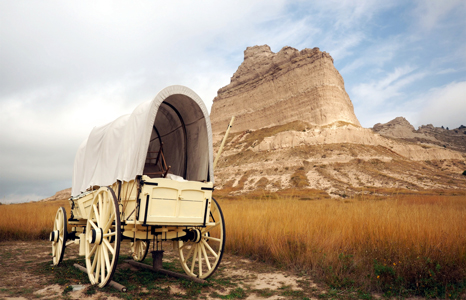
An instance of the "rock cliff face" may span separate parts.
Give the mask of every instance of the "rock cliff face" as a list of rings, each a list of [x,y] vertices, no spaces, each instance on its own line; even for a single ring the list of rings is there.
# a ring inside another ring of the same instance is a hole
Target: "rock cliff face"
[[[457,151],[466,152],[466,127],[462,125],[458,128],[454,129],[446,129],[442,127],[435,127],[431,124],[420,126],[417,131],[404,117],[398,117],[393,120],[383,124],[379,123],[374,125],[373,130],[374,131],[383,136],[395,138],[414,143],[433,144],[448,149],[452,149]]]
[[[71,188],[69,188],[56,192],[56,194],[55,195],[48,198],[46,198],[39,201],[51,201],[62,200],[66,200],[70,198],[71,196]]]
[[[268,45],[260,46],[248,47],[244,52],[244,60],[232,77],[230,84],[220,89],[217,96],[214,100],[211,111],[211,120],[214,133],[219,133],[225,130],[231,117],[235,116],[235,125],[232,132],[282,125],[299,120],[315,125],[324,125],[342,121],[360,126],[359,122],[354,113],[354,109],[351,101],[345,90],[343,78],[334,67],[332,58],[327,52],[321,52],[318,48],[299,50],[286,46],[277,53],[273,53]]]
[[[244,61],[233,76],[229,85],[220,89],[213,103],[211,117],[214,139],[214,150],[220,146],[221,139],[230,119],[234,115],[236,119],[215,172],[216,191],[232,195],[262,190],[274,192],[290,188],[306,190],[306,194],[315,191],[334,197],[345,197],[349,195],[364,193],[368,190],[382,194],[389,189],[404,189],[412,191],[439,190],[466,190],[466,176],[461,175],[466,168],[466,141],[465,127],[449,131],[431,126],[424,126],[417,130],[405,119],[400,117],[384,124],[376,124],[373,129],[362,128],[354,113],[352,104],[344,88],[343,79],[333,65],[333,60],[330,55],[316,48],[299,51],[293,48],[285,47],[275,55],[268,46],[256,46],[246,49]],[[453,135],[460,136],[459,142],[453,142]],[[461,142],[465,150],[461,151]]]
[[[317,126],[300,122],[293,122],[288,124],[230,134],[215,172],[216,188],[218,192],[234,195],[262,190],[274,192],[286,189],[305,189],[306,193],[315,194],[316,190],[327,194],[331,197],[343,197],[364,193],[373,193],[384,195],[393,193],[393,189],[415,191],[453,190],[457,191],[466,190],[466,176],[461,175],[466,169],[466,154],[429,143],[414,143],[382,136],[369,129],[341,123],[328,126]],[[219,146],[220,141],[214,144],[215,149]]]

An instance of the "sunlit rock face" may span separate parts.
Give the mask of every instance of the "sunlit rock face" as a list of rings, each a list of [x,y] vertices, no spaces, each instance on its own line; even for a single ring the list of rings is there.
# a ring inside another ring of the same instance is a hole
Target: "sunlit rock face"
[[[244,51],[244,60],[232,77],[230,84],[220,89],[217,96],[214,100],[211,111],[211,120],[214,133],[219,133],[225,130],[231,117],[236,116],[233,132],[262,128],[285,124],[298,120],[307,122],[314,125],[325,125],[340,121],[360,126],[351,101],[344,87],[344,80],[334,66],[332,57],[327,52],[321,52],[318,48],[298,50],[291,47],[284,47],[277,53],[273,53],[268,45],[249,47]]]
[[[404,189],[412,191],[430,190],[466,189],[466,177],[462,175],[466,167],[466,152],[463,140],[466,135],[466,126],[452,130],[423,126],[417,130],[405,119],[400,117],[384,124],[376,124],[373,129],[362,127],[355,115],[352,103],[344,87],[344,81],[334,66],[332,56],[316,48],[299,51],[289,46],[274,54],[267,45],[247,48],[244,54],[244,60],[232,77],[230,84],[220,89],[213,103],[211,114],[214,153],[217,153],[229,121],[232,116],[236,118],[215,170],[215,191],[230,195],[261,191],[275,192],[290,189],[306,189],[306,195],[317,192],[316,197],[320,199],[323,194],[332,197],[345,197],[349,195],[364,194],[367,189],[376,189],[378,193],[391,193],[392,189]]]

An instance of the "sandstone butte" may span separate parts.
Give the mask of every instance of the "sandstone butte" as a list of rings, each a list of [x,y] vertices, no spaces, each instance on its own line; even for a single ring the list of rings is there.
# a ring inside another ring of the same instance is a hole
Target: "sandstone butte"
[[[212,129],[214,133],[224,131],[233,115],[236,119],[236,125],[232,128],[233,132],[281,125],[300,120],[316,125],[325,125],[340,121],[347,122],[360,127],[360,124],[354,113],[353,105],[345,90],[343,78],[334,66],[332,57],[327,52],[321,52],[319,48],[299,50],[286,46],[277,53],[273,53],[268,45],[259,46],[249,47],[244,51],[244,60],[231,79],[231,83],[218,91],[218,95],[213,101],[211,112]]]
[[[273,53],[268,45],[247,47],[244,53],[244,60],[232,77],[230,84],[218,90],[211,109],[211,119],[214,136],[214,149],[218,148],[231,117],[235,115],[235,121],[215,173],[215,183],[217,191],[233,195],[261,190],[272,192],[290,188],[299,189],[322,196],[341,197],[369,192],[383,194],[395,189],[402,189],[411,191],[466,190],[466,176],[461,175],[466,168],[466,132],[462,127],[449,131],[428,125],[417,130],[402,117],[385,124],[376,124],[373,129],[361,127],[344,86],[344,80],[334,66],[332,57],[318,48],[298,50],[290,47],[284,47],[277,53]]]

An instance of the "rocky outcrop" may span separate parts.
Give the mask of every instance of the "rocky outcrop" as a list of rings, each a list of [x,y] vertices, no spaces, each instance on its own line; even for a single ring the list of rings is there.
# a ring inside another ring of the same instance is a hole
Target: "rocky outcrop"
[[[268,45],[249,47],[244,51],[244,60],[232,77],[230,84],[220,89],[213,102],[211,113],[212,128],[214,133],[219,133],[225,130],[231,117],[235,115],[235,124],[232,128],[232,132],[268,127],[285,124],[299,120],[315,125],[325,125],[340,121],[350,123],[356,126],[361,126],[354,113],[354,109],[351,101],[345,90],[343,78],[334,66],[332,57],[327,52],[321,52],[318,48],[298,50],[290,47],[284,47],[277,53],[273,53]]]
[[[461,175],[466,169],[466,154],[430,144],[416,144],[375,134],[373,130],[346,124],[334,124],[327,126],[315,126],[295,122],[269,128],[233,133],[228,139],[216,170],[216,190],[231,195],[254,192],[258,189],[273,192],[288,189],[307,189],[309,194],[316,190],[323,191],[332,197],[344,197],[369,191],[381,194],[392,193],[394,189],[403,189],[413,191],[438,190],[466,190],[466,176]],[[296,184],[296,178],[302,179],[298,182],[307,182],[306,186]],[[218,147],[219,141],[213,146]]]
[[[51,201],[62,200],[66,200],[70,198],[71,196],[71,188],[69,188],[56,192],[54,196],[40,200],[41,201]]]
[[[254,148],[254,151],[265,151],[304,146],[331,144],[338,144],[343,143],[376,146],[381,146],[389,149],[400,156],[400,158],[416,161],[450,159],[461,160],[464,156],[459,152],[450,150],[443,147],[432,145],[431,146],[408,143],[401,143],[373,133],[370,129],[349,125],[335,126],[316,127],[305,131],[291,131],[281,132],[273,136],[265,138],[258,146]]]
[[[378,123],[373,126],[373,131],[383,136],[395,138],[414,143],[430,144],[439,146],[445,148],[463,152],[466,152],[466,127],[462,125],[458,128],[454,129],[447,129],[443,127],[435,127],[431,124],[420,126],[417,131],[404,117],[398,117],[384,124]]]
[[[387,189],[406,189],[412,191],[446,189],[466,189],[466,177],[461,175],[466,168],[466,155],[447,145],[438,136],[447,130],[426,126],[416,130],[405,118],[400,117],[384,124],[376,124],[373,129],[362,128],[354,113],[352,103],[345,91],[343,79],[335,68],[331,56],[317,48],[299,51],[290,47],[285,47],[277,53],[273,53],[268,46],[257,46],[246,49],[243,62],[233,76],[230,84],[220,89],[214,100],[210,116],[214,135],[214,148],[218,149],[222,135],[233,115],[236,119],[216,169],[215,180],[216,190],[232,195],[262,190],[274,192],[285,189],[305,189],[306,193],[316,189],[333,197],[343,197],[370,189],[385,193]],[[464,130],[459,127],[454,133],[462,136]]]

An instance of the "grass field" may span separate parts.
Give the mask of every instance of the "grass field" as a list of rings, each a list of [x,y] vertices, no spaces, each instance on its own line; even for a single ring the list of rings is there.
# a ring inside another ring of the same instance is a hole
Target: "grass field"
[[[315,275],[332,288],[383,292],[386,296],[399,295],[403,296],[415,294],[430,297],[456,298],[464,291],[466,274],[466,196],[399,195],[383,198],[355,198],[340,200],[300,200],[292,196],[268,196],[251,199],[243,197],[218,199],[225,216],[227,240],[226,251],[271,263],[280,267]],[[63,205],[69,214],[68,201],[57,201],[11,205],[0,205],[0,240],[47,239],[57,208]]]
[[[233,253],[250,257],[302,272],[312,272],[332,287],[341,289],[356,288],[382,292],[388,296],[414,294],[432,297],[456,297],[464,287],[466,271],[466,197],[442,196],[422,196],[410,195],[389,197],[385,200],[365,199],[303,201],[291,198],[224,200],[220,202],[223,208],[227,226],[227,249]]]
[[[0,241],[9,240],[20,240],[43,239],[48,239],[53,227],[53,223],[55,215],[59,207],[63,206],[69,215],[70,210],[69,201],[67,200],[62,200],[60,201],[36,202],[24,203],[20,204],[0,205]]]

